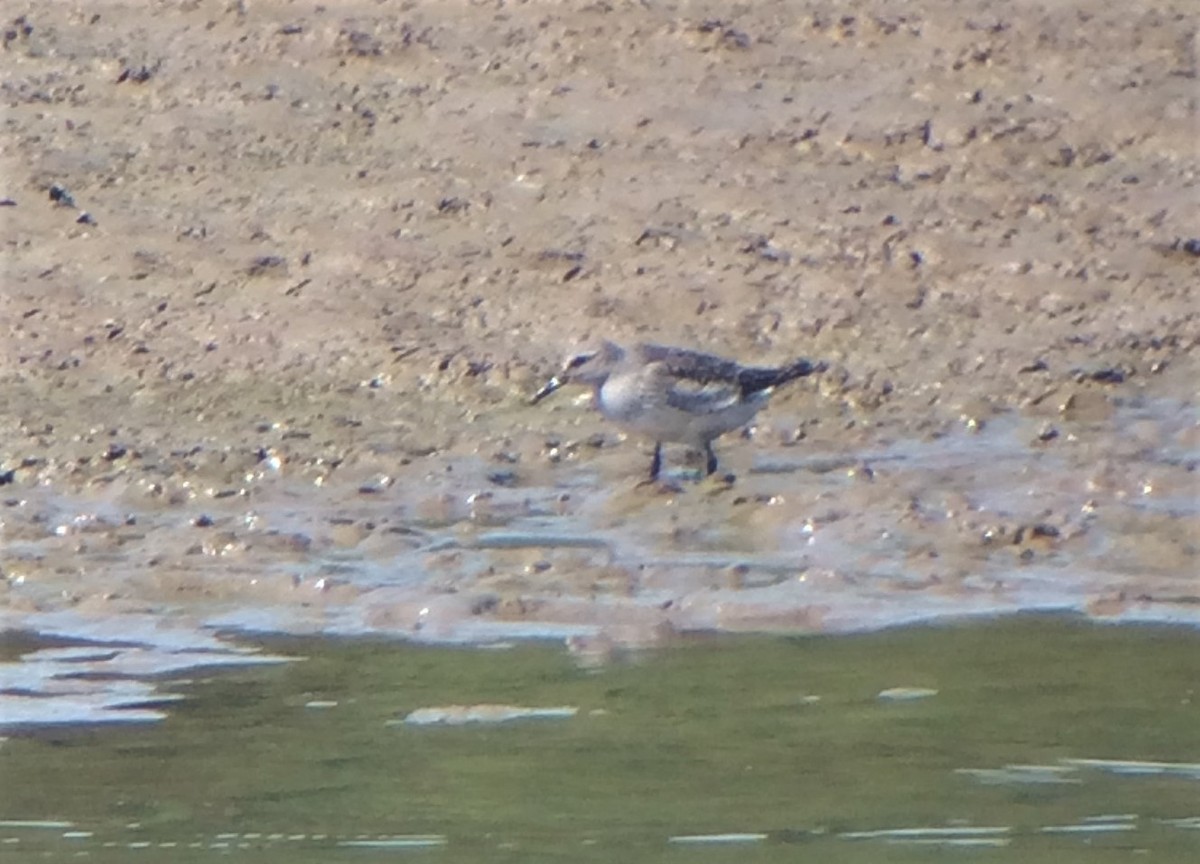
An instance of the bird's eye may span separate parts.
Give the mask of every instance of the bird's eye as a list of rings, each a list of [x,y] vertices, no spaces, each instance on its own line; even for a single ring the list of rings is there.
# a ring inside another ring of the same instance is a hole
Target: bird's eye
[[[589,354],[583,354],[572,357],[568,363],[567,368],[572,369],[577,369],[589,361],[593,355]]]

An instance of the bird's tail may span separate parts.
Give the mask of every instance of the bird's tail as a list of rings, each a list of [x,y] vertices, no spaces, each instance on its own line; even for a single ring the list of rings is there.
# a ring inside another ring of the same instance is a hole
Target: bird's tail
[[[746,395],[776,387],[798,378],[825,371],[828,367],[824,361],[814,362],[805,359],[799,359],[783,367],[769,368],[745,368],[738,377],[742,392]]]

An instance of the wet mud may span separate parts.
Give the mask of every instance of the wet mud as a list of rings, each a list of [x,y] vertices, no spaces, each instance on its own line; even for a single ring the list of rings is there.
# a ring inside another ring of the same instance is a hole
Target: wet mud
[[[723,4],[549,8],[442,4],[393,10],[373,4],[188,4],[147,17],[140,3],[34,5],[4,25],[6,148],[0,157],[4,267],[0,317],[0,627],[66,637],[156,645],[168,634],[247,630],[384,634],[439,642],[561,637],[587,663],[702,631],[844,632],[954,616],[1061,608],[1108,620],[1200,620],[1198,344],[1197,39],[1182,4],[928,4],[916,10],[869,3],[838,13],[767,2],[733,13]],[[646,443],[622,438],[568,391],[535,408],[527,400],[568,350],[597,338],[655,339],[769,364],[806,355],[830,370],[780,391],[752,429],[717,442],[723,473],[700,482],[673,452],[666,484],[641,486]]]

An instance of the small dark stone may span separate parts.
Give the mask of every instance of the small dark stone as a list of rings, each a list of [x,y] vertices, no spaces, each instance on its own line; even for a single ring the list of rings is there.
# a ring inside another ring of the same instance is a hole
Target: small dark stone
[[[496,470],[488,473],[487,478],[492,484],[506,488],[511,488],[516,486],[518,482],[518,476],[516,472],[511,470]]]
[[[471,615],[481,615],[492,612],[498,608],[501,599],[496,595],[488,594],[473,599],[470,608]]]
[[[707,19],[701,23],[697,29],[702,33],[713,33],[717,35],[722,43],[730,47],[744,49],[750,47],[751,39],[747,34],[729,25],[721,19]]]
[[[381,474],[359,486],[359,494],[378,494],[387,490],[397,481],[386,474]]]
[[[437,211],[441,214],[451,214],[463,212],[469,209],[470,202],[456,196],[449,196],[439,200],[437,204]]]
[[[734,28],[728,28],[721,34],[722,42],[728,46],[740,49],[745,49],[751,46],[751,39],[747,34]]]
[[[195,527],[204,528],[210,527],[215,523],[210,516],[203,514],[193,519],[193,524]]]
[[[123,457],[128,453],[127,448],[122,445],[113,443],[109,445],[102,457],[108,461],[114,461]]]
[[[150,79],[156,73],[159,63],[152,66],[148,66],[144,64],[136,68],[129,66],[124,67],[116,80],[116,83],[122,83],[128,81],[135,83],[144,83]]]
[[[286,264],[286,259],[281,256],[275,255],[264,255],[256,257],[247,270],[248,275],[253,276],[260,275],[268,271],[282,267]]]
[[[1117,368],[1103,368],[1092,372],[1088,377],[1092,380],[1100,383],[1119,384],[1124,382],[1127,376],[1125,371]]]
[[[671,248],[679,239],[678,233],[668,228],[658,227],[646,227],[635,241],[635,245],[641,245],[646,242],[654,241],[660,245],[665,245]]]
[[[560,261],[572,263],[581,263],[585,258],[584,252],[552,248],[548,248],[541,251],[538,255],[539,261]]]
[[[344,30],[338,35],[348,43],[348,52],[353,55],[361,57],[380,56],[382,52],[382,46],[378,39],[363,31],[353,30]]]
[[[7,485],[15,482],[15,469],[9,469],[0,471],[0,486]]]
[[[60,183],[54,183],[49,190],[49,198],[53,201],[63,206],[74,207],[76,206],[74,198],[68,189]]]

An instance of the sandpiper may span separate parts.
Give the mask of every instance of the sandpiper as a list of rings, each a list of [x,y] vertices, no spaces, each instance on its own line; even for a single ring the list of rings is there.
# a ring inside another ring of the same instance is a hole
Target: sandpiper
[[[662,443],[677,442],[705,452],[707,474],[712,475],[718,467],[711,441],[750,422],[767,402],[774,388],[794,379],[825,370],[826,364],[800,359],[782,367],[752,367],[706,353],[676,347],[643,343],[627,349],[606,340],[598,350],[573,355],[565,363],[562,371],[538,391],[532,399],[535,404],[570,382],[592,386],[600,413],[626,429],[656,441],[650,469],[650,480],[657,480],[662,464]]]

